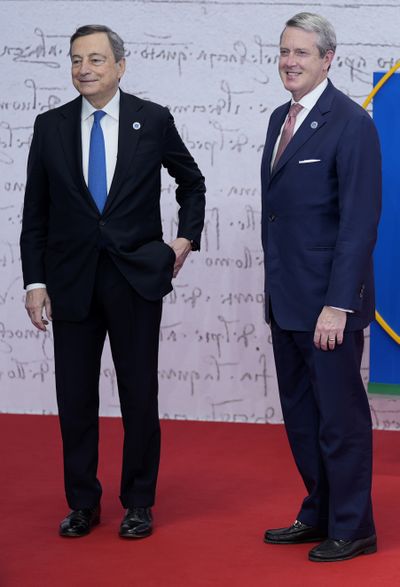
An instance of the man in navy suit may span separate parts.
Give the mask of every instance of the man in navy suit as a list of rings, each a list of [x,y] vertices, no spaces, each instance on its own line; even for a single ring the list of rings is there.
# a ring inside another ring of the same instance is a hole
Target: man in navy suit
[[[126,512],[118,531],[123,538],[142,538],[152,533],[152,506],[154,502],[160,454],[160,430],[157,399],[158,388],[157,373],[159,331],[163,296],[172,290],[171,280],[179,271],[190,251],[199,249],[205,209],[205,180],[176,130],[172,116],[166,108],[125,93],[118,88],[125,69],[124,44],[116,33],[101,24],[79,27],[70,40],[73,84],[81,96],[67,104],[37,117],[29,157],[21,242],[21,252],[28,315],[36,327],[44,331],[49,319],[53,320],[57,398],[63,443],[65,491],[71,511],[61,523],[59,533],[66,538],[87,535],[100,519],[101,484],[97,477],[98,451],[98,422],[100,361],[105,338],[108,333],[116,372],[124,429],[124,438],[120,498]],[[160,173],[163,165],[177,182],[176,197],[179,205],[177,238],[169,245],[163,241],[160,208]]]
[[[335,32],[327,20],[315,14],[299,13],[288,21],[280,39],[279,71],[284,87],[292,94],[292,100],[276,109],[271,115],[262,162],[262,233],[265,256],[266,290],[266,318],[271,326],[280,396],[286,429],[295,461],[307,489],[307,494],[294,523],[288,527],[265,531],[265,542],[277,544],[321,542],[309,552],[309,559],[315,561],[338,561],[377,551],[371,501],[372,433],[370,410],[360,372],[363,347],[363,330],[374,318],[374,290],[372,258],[381,206],[381,169],[379,141],[372,119],[363,109],[334,87],[327,78],[336,48]]]

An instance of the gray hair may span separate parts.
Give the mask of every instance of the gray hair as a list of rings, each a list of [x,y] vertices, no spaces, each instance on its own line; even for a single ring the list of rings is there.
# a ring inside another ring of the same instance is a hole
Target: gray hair
[[[70,40],[70,54],[73,42],[78,38],[89,35],[97,33],[105,33],[107,36],[110,43],[115,60],[118,63],[125,55],[124,43],[118,34],[113,31],[108,27],[103,25],[86,25],[79,27],[71,37]]]
[[[329,21],[323,17],[317,14],[305,12],[302,12],[295,15],[286,22],[286,27],[294,27],[299,28],[307,32],[315,32],[318,36],[317,47],[320,53],[320,57],[324,57],[329,50],[335,52],[336,48],[336,35],[333,27]],[[282,39],[283,32],[282,31],[281,37]]]

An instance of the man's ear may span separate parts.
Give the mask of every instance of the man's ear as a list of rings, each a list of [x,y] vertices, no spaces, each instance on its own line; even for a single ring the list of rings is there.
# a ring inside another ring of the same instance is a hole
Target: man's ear
[[[126,62],[125,58],[123,58],[116,64],[119,70],[119,79],[121,79],[125,71],[126,66]]]
[[[335,53],[331,50],[328,50],[325,55],[323,59],[324,61],[324,69],[327,71],[329,71],[332,62],[334,58]]]

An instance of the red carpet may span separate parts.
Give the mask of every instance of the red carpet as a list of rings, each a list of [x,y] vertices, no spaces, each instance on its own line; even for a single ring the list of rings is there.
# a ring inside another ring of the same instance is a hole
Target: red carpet
[[[283,426],[179,422],[163,422],[163,451],[157,505],[154,510],[156,527],[153,537],[140,541],[125,541],[118,538],[117,530],[123,512],[117,499],[121,456],[121,422],[117,419],[104,418],[102,422],[101,466],[100,475],[104,488],[102,524],[90,535],[81,539],[62,539],[57,536],[58,521],[68,512],[63,496],[60,442],[57,419],[53,417],[0,415],[1,468],[2,472],[0,514],[0,587],[7,587],[137,587],[265,587],[269,585],[288,586],[386,586],[400,584],[400,432],[375,432],[375,468],[374,497],[379,546],[378,554],[334,564],[319,564],[308,562],[307,555],[310,545],[280,546],[262,544],[263,529],[288,524],[296,514],[303,490],[290,456]]]

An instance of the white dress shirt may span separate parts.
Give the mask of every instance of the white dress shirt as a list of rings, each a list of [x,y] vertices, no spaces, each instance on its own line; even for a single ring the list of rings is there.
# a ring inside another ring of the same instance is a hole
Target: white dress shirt
[[[100,122],[103,132],[105,145],[106,163],[107,193],[109,192],[115,169],[118,151],[119,110],[120,108],[120,91],[118,90],[111,100],[101,109],[107,114],[102,118]],[[82,97],[81,124],[82,156],[82,168],[85,181],[88,186],[88,171],[90,140],[90,135],[94,119],[93,114],[96,110],[86,98]],[[34,289],[46,287],[44,283],[33,283],[26,286],[26,292]]]

